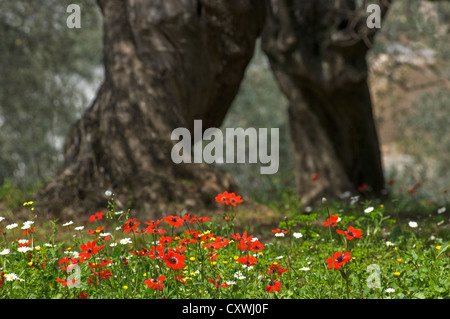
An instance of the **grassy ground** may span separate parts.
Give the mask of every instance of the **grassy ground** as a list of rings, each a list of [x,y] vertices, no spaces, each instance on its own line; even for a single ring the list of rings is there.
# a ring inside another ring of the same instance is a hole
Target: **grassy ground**
[[[0,259],[3,275],[0,298],[75,298],[86,296],[90,298],[177,298],[257,298],[306,298],[310,299],[341,298],[433,298],[449,298],[450,284],[448,212],[441,206],[432,205],[409,198],[391,198],[370,201],[352,198],[328,201],[315,207],[304,207],[290,195],[281,204],[272,206],[271,214],[253,215],[237,206],[223,205],[223,214],[199,215],[209,220],[194,219],[195,214],[171,217],[182,221],[177,227],[161,217],[157,228],[162,232],[153,234],[149,226],[153,221],[135,217],[132,212],[116,212],[113,200],[109,210],[99,218],[81,224],[77,221],[61,220],[41,220],[32,203],[24,203],[30,214],[28,220],[14,220],[14,216],[6,214],[0,224],[4,235],[0,244]],[[335,225],[325,226],[324,221],[337,215],[340,219]],[[85,255],[89,248],[84,245],[95,242],[93,254]],[[352,226],[352,235],[362,232],[362,236],[348,237]]]

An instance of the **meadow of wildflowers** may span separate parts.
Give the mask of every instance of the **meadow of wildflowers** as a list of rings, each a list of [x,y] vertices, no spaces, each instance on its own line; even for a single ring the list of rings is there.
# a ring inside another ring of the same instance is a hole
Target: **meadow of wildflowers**
[[[116,207],[112,195],[107,212],[92,212],[86,224],[80,225],[72,221],[51,221],[52,229],[45,234],[39,234],[39,213],[32,202],[24,202],[30,213],[27,221],[21,221],[0,217],[0,227],[3,237],[0,243],[0,299],[99,299],[329,299],[377,299],[448,298],[450,289],[449,253],[447,239],[438,237],[435,228],[431,230],[414,220],[402,222],[394,220],[384,205],[352,200],[351,205],[341,206],[329,203],[324,198],[322,206],[309,210],[308,214],[299,214],[284,218],[268,233],[252,234],[243,228],[237,229],[234,222],[239,218],[239,204],[243,202],[242,197],[233,193],[223,192],[214,199],[224,207],[220,218],[189,213],[165,216],[154,220],[140,220],[130,211],[119,211]],[[444,222],[436,227],[445,227],[444,208],[440,208],[437,213]],[[57,239],[62,232],[65,240]]]

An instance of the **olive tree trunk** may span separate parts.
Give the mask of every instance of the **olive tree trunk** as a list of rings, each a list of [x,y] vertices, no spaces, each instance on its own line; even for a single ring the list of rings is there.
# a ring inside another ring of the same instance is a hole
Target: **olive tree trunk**
[[[104,195],[105,190],[111,190],[123,208],[137,208],[149,215],[158,215],[174,213],[176,209],[199,209],[211,206],[217,193],[227,190],[232,191],[237,186],[229,174],[204,164],[173,164],[170,152],[175,142],[170,139],[173,129],[180,127],[192,128],[195,119],[203,119],[203,128],[219,127],[237,92],[246,67],[253,54],[255,41],[260,34],[264,21],[264,4],[258,1],[244,0],[235,1],[195,0],[98,0],[104,19],[104,58],[105,78],[93,103],[71,130],[65,143],[63,167],[59,175],[41,190],[36,197],[41,209],[53,215],[85,215],[105,208],[107,199]]]
[[[379,193],[384,186],[384,180],[378,140],[372,110],[372,103],[367,81],[368,71],[366,56],[378,28],[368,28],[366,21],[370,12],[366,13],[367,3],[358,8],[355,1],[347,0],[267,0],[267,19],[262,38],[262,47],[269,58],[270,64],[281,89],[289,100],[289,116],[294,162],[296,173],[296,185],[304,203],[314,202],[324,196],[335,196],[347,191],[355,193],[362,188]],[[379,4],[381,18],[385,15],[390,2],[381,0]]]

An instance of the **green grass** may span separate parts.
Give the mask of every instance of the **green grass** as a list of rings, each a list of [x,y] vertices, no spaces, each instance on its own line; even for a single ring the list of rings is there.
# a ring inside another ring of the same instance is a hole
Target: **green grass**
[[[393,200],[355,201],[345,199],[331,201],[306,211],[299,202],[290,201],[289,209],[281,205],[279,221],[274,221],[274,230],[278,228],[287,231],[284,236],[276,235],[269,229],[247,234],[258,238],[260,250],[241,250],[252,241],[241,242],[232,238],[238,233],[242,236],[246,230],[245,225],[237,226],[241,217],[239,207],[223,206],[225,215],[211,219],[205,222],[185,223],[177,228],[162,219],[157,228],[165,230],[164,234],[145,233],[149,220],[135,220],[136,229],[124,232],[122,226],[135,217],[132,212],[117,213],[112,199],[109,211],[101,219],[81,225],[76,222],[39,220],[39,212],[33,209],[34,204],[28,203],[34,231],[27,234],[21,229],[25,221],[14,220],[11,216],[0,221],[0,226],[4,235],[0,243],[0,259],[3,281],[0,290],[0,298],[29,299],[77,298],[84,293],[90,298],[175,299],[193,298],[236,299],[244,298],[261,299],[284,298],[329,299],[346,298],[370,299],[449,298],[450,284],[448,212],[437,213],[438,206],[429,206],[418,203],[411,207],[422,211],[421,216],[404,213],[410,199]],[[338,269],[329,269],[327,260],[334,252],[351,252],[351,258]],[[84,261],[79,261],[83,251],[81,245],[95,240],[102,249]],[[350,225],[363,232],[362,237],[348,240],[344,234],[338,234],[336,230],[347,230]],[[148,254],[162,236],[170,237],[171,242],[164,246],[157,257]],[[178,269],[168,268],[170,250],[184,264]],[[323,226],[329,215],[340,216],[337,226]],[[162,290],[152,288],[150,280],[162,277]],[[250,257],[257,259],[251,267],[245,267],[239,262]],[[19,248],[19,238],[31,241],[28,248]],[[63,286],[62,281],[76,279],[76,285]],[[272,266],[288,270],[281,273],[268,271]],[[278,291],[267,291],[277,282],[282,283]],[[89,266],[100,265],[102,261],[108,263],[105,267],[96,269]],[[226,246],[208,246],[217,240]],[[102,278],[100,270],[113,276]],[[68,263],[63,262],[65,257],[75,259]],[[73,269],[63,270],[73,262]],[[369,207],[374,207],[369,213],[364,211]],[[14,222],[19,225],[9,230]],[[181,275],[183,282],[174,278]],[[215,285],[220,275],[219,286]],[[105,240],[106,232],[110,238]]]

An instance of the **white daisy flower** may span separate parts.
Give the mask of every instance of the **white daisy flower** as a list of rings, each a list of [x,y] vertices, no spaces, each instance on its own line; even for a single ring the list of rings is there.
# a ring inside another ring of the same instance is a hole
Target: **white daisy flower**
[[[110,197],[112,195],[112,191],[108,190],[105,191],[105,196]]]
[[[132,243],[131,238],[125,238],[120,240],[120,244],[124,245],[126,244],[130,244]]]
[[[20,247],[16,250],[19,252],[23,252],[24,253],[29,251],[33,249],[31,247],[23,246],[24,247]]]
[[[387,241],[386,244],[388,246],[395,246],[395,244],[389,241]]]
[[[62,225],[63,227],[68,226],[73,224],[73,221],[68,221],[70,222],[66,222],[66,223]]]
[[[302,233],[298,232],[294,232],[293,235],[295,238],[299,238],[303,237]]]
[[[390,293],[396,292],[395,291],[395,289],[391,288],[387,288],[385,291],[385,292]]]
[[[84,229],[84,226],[78,226],[74,228],[75,230],[80,231]]]
[[[234,276],[236,278],[240,280],[242,280],[246,278],[247,277],[243,276],[241,272],[239,271],[235,273]]]
[[[364,212],[365,213],[369,213],[373,211],[374,209],[374,207],[369,207],[365,209]]]
[[[1,216],[0,217],[0,222],[4,220],[6,218]]]
[[[0,255],[6,255],[10,253],[10,249],[3,249],[0,253]]]
[[[437,212],[439,214],[441,214],[445,212],[446,211],[446,207],[442,207],[438,209]]]
[[[417,222],[411,221],[408,223],[409,227],[414,228],[418,227],[418,226]]]
[[[309,271],[310,269],[310,267],[303,267],[298,270],[305,271]]]
[[[12,281],[17,280],[19,279],[17,275],[14,273],[9,273],[11,274],[7,274],[3,277],[5,277],[6,281]]]
[[[7,225],[6,228],[10,230],[15,228],[19,225],[16,223],[12,223],[14,224]]]
[[[279,233],[275,233],[275,235],[273,236],[278,237],[283,237],[286,235],[284,233],[280,232]]]

